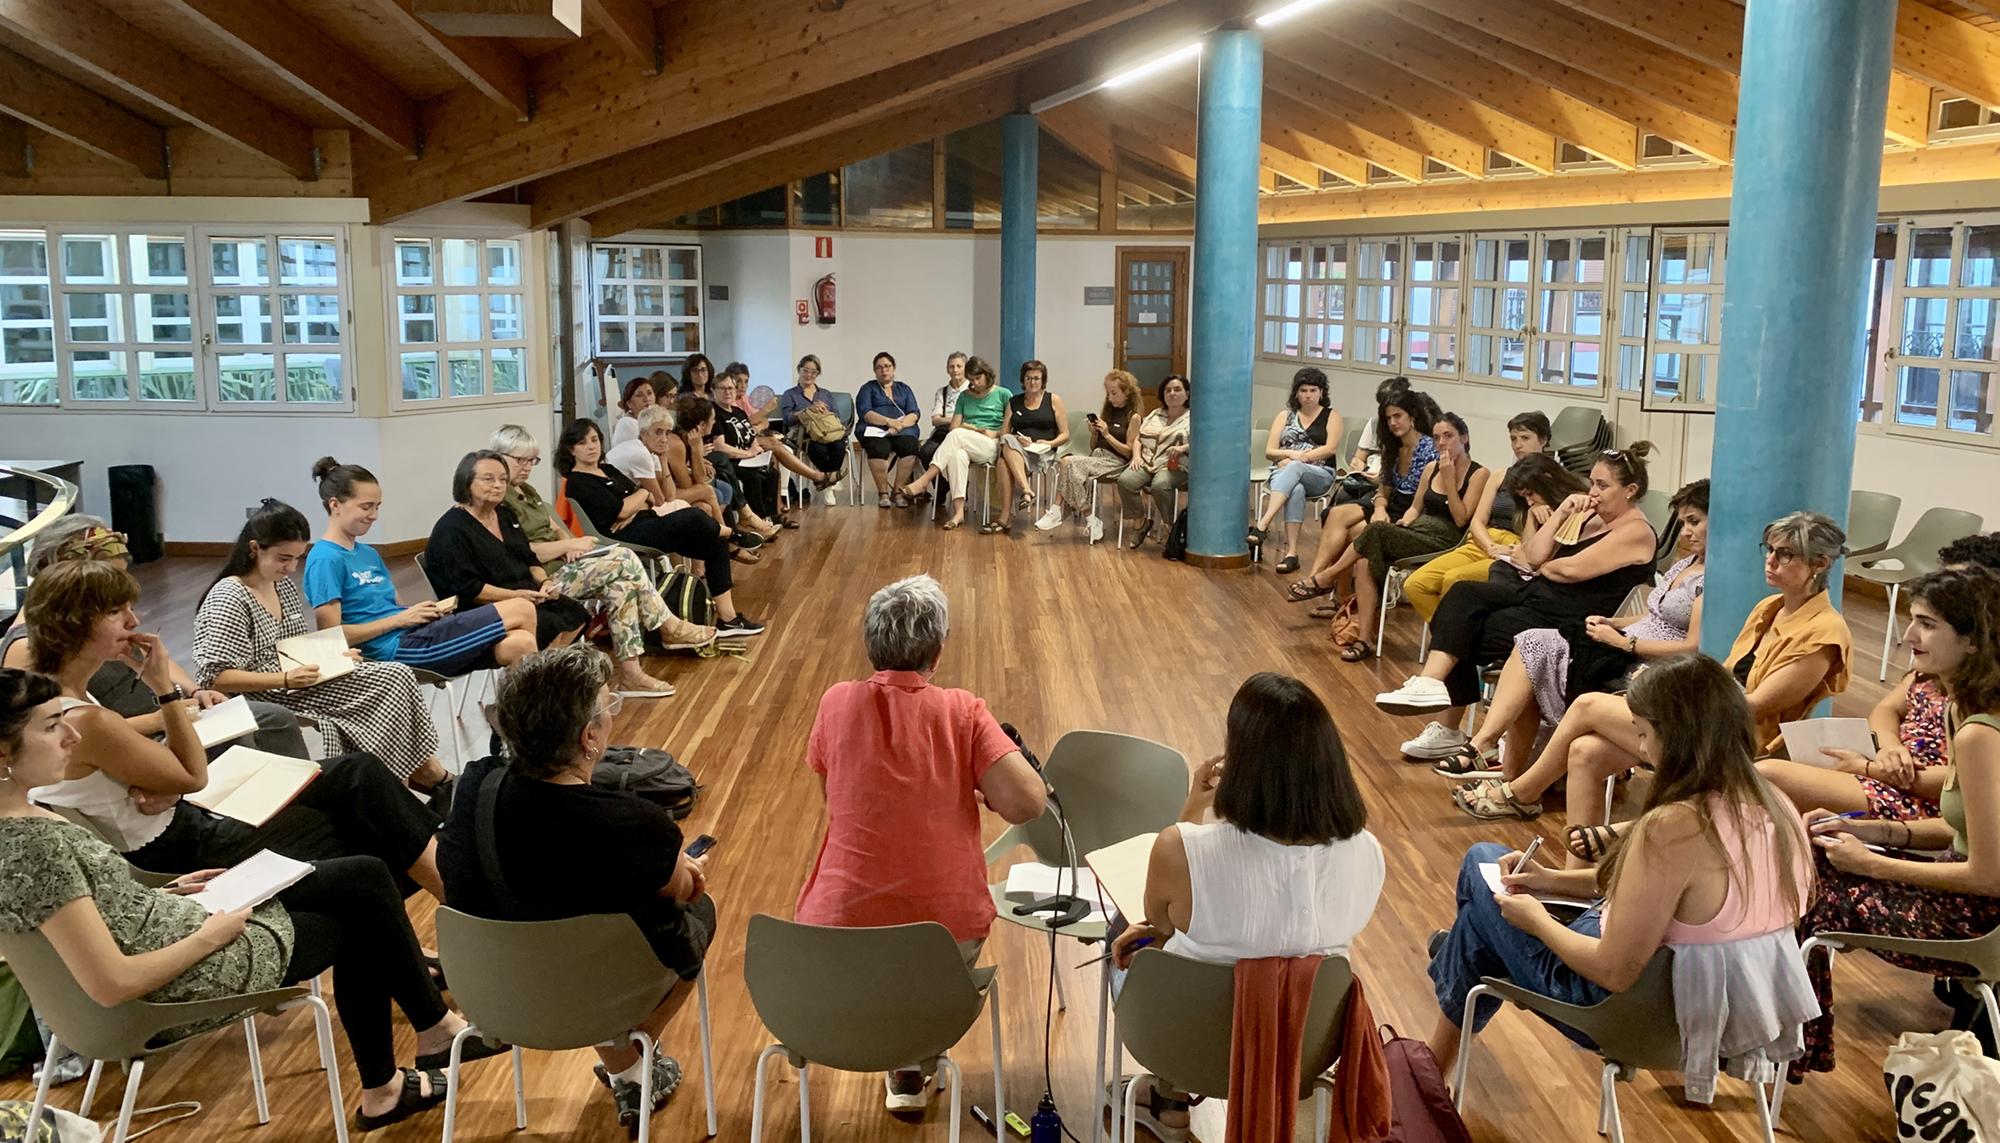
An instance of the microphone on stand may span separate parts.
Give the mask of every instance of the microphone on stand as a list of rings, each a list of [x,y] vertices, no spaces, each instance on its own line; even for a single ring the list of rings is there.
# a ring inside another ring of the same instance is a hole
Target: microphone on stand
[[[1091,902],[1073,893],[1046,897],[1013,907],[1014,914],[1022,917],[1045,913],[1049,915],[1042,923],[1052,931],[1082,921],[1091,911]],[[1076,865],[1073,839],[1057,793],[1044,776],[1049,806],[1062,833],[1066,861],[1073,870]],[[1043,775],[1041,763],[1012,724],[1002,722],[1000,726],[1038,775]],[[1071,880],[1073,888],[1077,882],[1073,875]]]

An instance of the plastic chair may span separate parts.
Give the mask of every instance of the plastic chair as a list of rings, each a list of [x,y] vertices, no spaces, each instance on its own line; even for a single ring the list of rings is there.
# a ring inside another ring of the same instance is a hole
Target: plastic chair
[[[580,503],[573,498],[568,498],[568,503],[572,512],[576,517],[584,537],[595,540],[600,544],[627,548],[640,558],[657,577],[671,566],[669,553],[641,544],[615,539],[602,533]]]
[[[1178,1090],[1196,1094],[1226,1096],[1228,1092],[1234,997],[1234,965],[1200,962],[1148,947],[1137,952],[1117,1003],[1119,1041],[1149,1075]],[[1328,1137],[1332,1083],[1327,1075],[1339,1058],[1345,1012],[1354,976],[1346,957],[1328,956],[1320,963],[1309,1002],[1300,1055],[1299,1098],[1314,1098],[1315,1141]],[[1125,1143],[1135,1143],[1136,1086],[1126,1086],[1119,1117]]]
[[[1457,548],[1463,542],[1462,538],[1450,547],[1397,560],[1391,563],[1384,583],[1380,585],[1380,601],[1373,656],[1380,659],[1387,614],[1401,601],[1403,585],[1409,576],[1432,560]],[[1423,627],[1418,658],[1420,662],[1429,653],[1430,626],[1427,620]]]
[[[1596,458],[1596,454],[1609,446],[1612,439],[1610,426],[1599,410],[1580,406],[1571,406],[1560,410],[1552,424],[1550,447],[1556,459],[1567,468],[1580,474],[1587,473]]]
[[[624,914],[592,915],[536,922],[490,921],[441,905],[435,913],[439,955],[451,982],[453,998],[470,1023],[454,1037],[449,1054],[443,1142],[451,1143],[461,1091],[460,1067],[463,1042],[474,1033],[511,1043],[517,1130],[527,1128],[522,1048],[560,1052],[632,1037],[640,1042],[643,1059],[641,1108],[651,1109],[652,1065],[658,1046],[639,1026],[680,980],[660,962],[635,922]],[[708,1136],[718,1133],[706,973],[696,978]],[[643,1143],[650,1138],[650,1112],[641,1113],[638,1138]],[[565,966],[586,966],[582,973],[554,971]]]
[[[1670,494],[1658,488],[1651,488],[1639,498],[1638,507],[1657,536],[1665,536],[1671,517]]]
[[[306,987],[294,986],[201,1001],[166,1003],[137,1000],[109,1007],[97,1004],[84,991],[46,938],[39,931],[0,935],[0,950],[27,990],[35,1010],[51,1027],[50,1059],[64,1046],[100,1065],[107,1060],[122,1063],[127,1071],[124,1093],[110,1143],[124,1143],[148,1058],[202,1033],[164,1038],[161,1033],[218,1018],[236,1020],[244,1030],[258,1123],[269,1123],[270,1116],[254,1016],[308,1006],[312,1011],[322,1061],[332,1058],[332,1024],[326,1004]],[[339,1143],[347,1143],[347,1128],[338,1068],[327,1067],[326,1076],[335,1135]],[[45,1068],[36,1088],[28,1122],[40,1122],[47,1101],[54,1068]],[[90,1104],[100,1068],[94,1067],[84,1095],[84,1108]]]
[[[969,968],[948,930],[934,922],[884,927],[846,928],[803,925],[760,913],[749,918],[743,971],[754,1008],[776,1041],[757,1056],[750,1140],[762,1140],[766,1062],[780,1054],[798,1070],[801,1140],[811,1140],[808,1064],[814,1063],[844,1071],[881,1072],[913,1066],[942,1072],[950,1082],[949,1139],[959,1141],[962,1116],[962,1078],[948,1054],[987,1006],[992,1037],[995,1123],[1004,1122],[1005,1106],[997,968]]]
[[[1847,535],[1847,551],[1850,559],[1880,551],[1889,545],[1900,510],[1902,498],[1891,494],[1854,489],[1850,494],[1846,531]]]
[[[1895,640],[1901,586],[1939,568],[1938,549],[1956,540],[1981,531],[1984,518],[1978,514],[1949,508],[1933,507],[1925,511],[1902,540],[1895,545],[1851,561],[1847,574],[1887,588],[1889,603],[1877,681],[1886,681],[1888,657]],[[1877,566],[1892,561],[1899,565],[1893,569]]]
[[[851,506],[858,505],[861,485],[860,470],[866,463],[865,455],[861,452],[858,441],[853,434],[857,414],[853,394],[832,390],[822,386],[820,392],[830,409],[848,431],[847,445],[849,457],[847,466],[848,478],[846,482]]]

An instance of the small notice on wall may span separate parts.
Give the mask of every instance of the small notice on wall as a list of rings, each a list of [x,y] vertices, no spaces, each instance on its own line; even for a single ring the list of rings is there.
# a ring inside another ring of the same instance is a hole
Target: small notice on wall
[[[797,322],[802,325],[810,324],[811,319],[809,302],[805,299],[796,299],[795,310]]]
[[[1111,286],[1084,286],[1084,299],[1083,304],[1087,306],[1107,306],[1115,304],[1115,288]]]
[[[1150,311],[1141,311],[1136,314],[1136,319],[1137,324],[1158,324],[1158,313]]]
[[[829,236],[815,236],[814,258],[819,259],[826,259],[833,257],[833,238]]]

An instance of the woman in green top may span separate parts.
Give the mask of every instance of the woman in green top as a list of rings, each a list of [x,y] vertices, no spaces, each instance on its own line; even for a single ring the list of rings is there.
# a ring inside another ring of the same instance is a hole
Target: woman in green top
[[[996,384],[997,376],[992,366],[979,357],[972,357],[965,364],[968,388],[958,399],[950,432],[921,476],[897,492],[914,499],[942,475],[949,482],[953,503],[953,514],[943,527],[948,531],[963,525],[969,468],[974,464],[995,465],[1012,392]],[[1004,523],[995,530],[1008,530]]]
[[[1800,933],[1857,932],[1936,940],[1979,938],[2000,927],[2000,575],[1982,566],[1963,566],[1927,574],[1910,585],[1911,617],[1903,639],[1910,646],[1913,668],[1941,681],[1949,704],[1948,768],[1937,818],[1909,821],[1850,819],[1816,808],[1805,816],[1820,853],[1816,904],[1801,922]],[[1815,1072],[1833,1069],[1830,965],[1827,958],[1811,957],[1808,963],[1825,1014],[1807,1026],[1805,1068]],[[1965,965],[1892,953],[1876,953],[1893,964],[1942,977],[1964,975]],[[1946,850],[1937,860],[1911,858],[1907,850]],[[2000,1017],[1990,993],[1986,997],[1989,1019]],[[1967,999],[1965,1015],[1980,1002]]]
[[[139,999],[173,1002],[219,998],[312,980],[330,967],[335,970],[335,1003],[364,1088],[355,1125],[367,1131],[404,1119],[443,1101],[449,1045],[466,1021],[446,1007],[428,973],[389,869],[379,858],[360,856],[314,862],[316,872],[257,908],[212,914],[192,896],[220,869],[188,874],[160,890],[139,884],[121,855],[86,830],[30,803],[28,790],[61,780],[79,735],[64,719],[60,687],[48,676],[0,669],[0,933],[41,932],[91,1000],[108,1007]],[[417,1030],[417,1069],[397,1069],[390,1006],[393,1000]],[[479,1040],[481,1056],[506,1050]]]

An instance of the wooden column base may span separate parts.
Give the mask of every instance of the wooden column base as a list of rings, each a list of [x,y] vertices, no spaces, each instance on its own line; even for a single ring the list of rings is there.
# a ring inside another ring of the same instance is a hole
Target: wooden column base
[[[1186,561],[1190,566],[1213,570],[1233,570],[1246,568],[1251,564],[1248,552],[1244,552],[1225,555],[1206,555],[1189,552],[1186,557]]]

